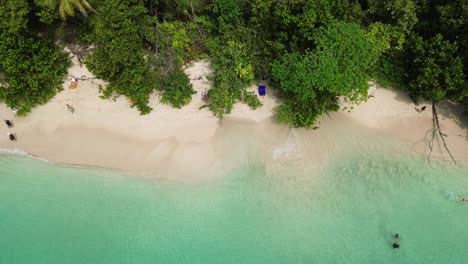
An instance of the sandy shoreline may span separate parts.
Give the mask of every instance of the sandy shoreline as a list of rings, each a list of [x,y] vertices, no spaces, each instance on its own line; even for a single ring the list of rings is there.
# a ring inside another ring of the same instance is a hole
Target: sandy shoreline
[[[207,109],[198,109],[203,103],[200,98],[200,92],[211,86],[206,76],[210,74],[209,64],[205,61],[195,62],[186,69],[196,91],[190,104],[181,109],[174,109],[169,106],[160,104],[156,95],[152,96],[151,105],[154,109],[149,115],[140,116],[137,110],[129,107],[129,102],[123,97],[117,98],[115,102],[98,98],[98,84],[105,85],[102,81],[95,79],[87,69],[78,65],[77,60],[73,58],[74,65],[68,70],[71,76],[85,76],[87,80],[79,80],[77,89],[67,89],[71,81],[64,82],[65,89],[50,102],[37,108],[25,118],[14,117],[11,109],[0,103],[0,118],[13,120],[15,127],[11,130],[2,125],[0,129],[3,134],[14,131],[18,138],[18,142],[10,142],[6,136],[0,137],[0,148],[22,150],[32,155],[60,163],[111,168],[163,178],[180,177],[187,178],[200,177],[194,175],[213,175],[229,169],[250,155],[259,155],[267,162],[294,159],[308,164],[312,161],[320,167],[333,157],[332,149],[336,149],[336,131],[345,130],[352,126],[374,133],[380,133],[401,139],[413,152],[420,153],[427,151],[423,136],[432,126],[430,107],[419,114],[409,99],[399,92],[373,87],[370,92],[373,96],[350,112],[333,113],[330,118],[322,116],[319,130],[292,129],[300,141],[291,143],[291,129],[273,122],[273,110],[278,101],[268,89],[266,98],[260,98],[265,106],[253,111],[243,104],[236,105],[232,114],[222,121],[217,120]],[[441,127],[447,135],[447,142],[457,160],[468,160],[468,133],[462,122],[449,117],[452,113],[441,109]],[[448,159],[448,155],[437,147],[433,153],[435,158]],[[77,111],[73,114],[67,111],[66,104],[72,105]],[[287,155],[296,155],[293,159]]]
[[[345,112],[346,115],[358,122],[369,128],[373,128],[390,136],[398,138],[408,144],[413,152],[426,155],[429,153],[427,142],[431,139],[433,123],[432,118],[431,105],[427,103],[415,106],[408,96],[401,92],[389,89],[381,88],[373,85],[368,94],[375,95],[366,102],[356,107],[350,112]],[[462,116],[461,109],[455,109],[455,107],[446,104],[437,106],[441,130],[448,136],[444,139],[456,160],[468,160],[468,118]],[[434,148],[431,156],[436,159],[447,160],[451,159],[447,152],[443,148],[442,142],[436,139],[434,142]],[[422,111],[416,111],[424,106],[426,106],[426,110]]]

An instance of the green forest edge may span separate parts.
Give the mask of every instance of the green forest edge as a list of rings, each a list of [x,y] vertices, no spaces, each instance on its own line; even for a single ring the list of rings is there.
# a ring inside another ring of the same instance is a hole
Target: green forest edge
[[[369,80],[376,80],[383,86],[398,88],[408,93],[415,102],[427,101],[437,103],[448,101],[464,105],[468,110],[468,2],[464,0],[370,0],[366,1],[336,0],[323,1],[307,0],[284,1],[272,0],[47,0],[0,0],[0,99],[10,107],[18,109],[17,115],[26,115],[36,106],[47,102],[62,89],[63,78],[70,64],[69,56],[60,48],[71,43],[86,46],[94,45],[95,49],[83,60],[93,74],[109,82],[108,86],[100,88],[104,99],[124,94],[142,114],[150,113],[149,97],[155,90],[161,94],[161,102],[179,108],[189,103],[194,92],[182,66],[194,60],[209,58],[214,74],[210,77],[214,84],[208,93],[207,108],[220,118],[231,112],[233,105],[240,101],[254,109],[262,105],[257,96],[246,89],[256,81],[267,77],[279,92],[282,103],[275,109],[279,121],[293,127],[313,127],[317,117],[326,112],[339,110],[340,97],[351,103],[358,103],[368,99]]]

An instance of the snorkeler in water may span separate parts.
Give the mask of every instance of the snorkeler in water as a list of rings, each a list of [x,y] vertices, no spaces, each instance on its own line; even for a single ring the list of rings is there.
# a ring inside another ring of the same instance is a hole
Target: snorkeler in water
[[[392,247],[395,249],[399,249],[400,247],[399,243],[400,239],[400,237],[398,233],[396,233],[394,234],[395,242],[396,243],[393,243]]]

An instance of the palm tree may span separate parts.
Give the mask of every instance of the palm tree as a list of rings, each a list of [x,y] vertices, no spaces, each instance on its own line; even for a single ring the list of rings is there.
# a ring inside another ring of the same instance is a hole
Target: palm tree
[[[75,9],[77,9],[84,16],[88,16],[88,12],[96,12],[88,2],[87,0],[46,0],[46,2],[50,7],[54,7],[59,4],[59,11],[60,17],[64,20],[68,17],[73,17],[75,14]]]

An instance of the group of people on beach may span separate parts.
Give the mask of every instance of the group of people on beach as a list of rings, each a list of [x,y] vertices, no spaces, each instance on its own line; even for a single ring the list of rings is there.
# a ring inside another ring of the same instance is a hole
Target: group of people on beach
[[[17,137],[15,133],[8,132],[7,134],[8,138],[12,141],[17,141]],[[12,121],[8,119],[5,119],[4,122],[9,129],[13,128],[14,126]],[[67,104],[66,106],[68,111],[71,111],[69,112],[74,113],[75,111],[74,107],[70,106],[72,105]],[[16,114],[16,109],[14,111]]]
[[[13,133],[8,132],[7,134],[8,138],[12,141],[16,141],[16,139],[17,139],[15,134]],[[8,128],[13,128],[13,124],[12,121],[7,119],[8,120],[4,120],[4,121]]]

